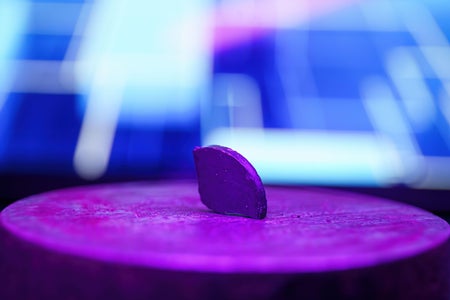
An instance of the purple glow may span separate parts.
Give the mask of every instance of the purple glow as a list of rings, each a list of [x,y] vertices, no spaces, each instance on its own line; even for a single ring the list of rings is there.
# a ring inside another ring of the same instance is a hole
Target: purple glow
[[[236,1],[226,2],[220,6],[216,7],[212,14],[211,21],[213,25],[214,47],[215,51],[221,51],[243,42],[257,38],[276,29],[290,26],[306,22],[312,19],[329,13],[346,6],[361,1],[359,0],[322,0],[316,1],[294,0],[270,0],[266,1]]]
[[[270,187],[266,188],[269,209],[267,217],[263,220],[226,216],[208,211],[200,201],[195,183],[174,182],[161,184],[136,183],[75,188],[38,195],[17,202],[6,208],[1,214],[1,220],[4,227],[17,236],[53,250],[101,260],[162,269],[203,271],[208,272],[270,272],[274,273],[313,272],[340,270],[369,266],[413,256],[431,249],[447,240],[450,232],[448,224],[430,213],[410,206],[365,196],[321,190]]]

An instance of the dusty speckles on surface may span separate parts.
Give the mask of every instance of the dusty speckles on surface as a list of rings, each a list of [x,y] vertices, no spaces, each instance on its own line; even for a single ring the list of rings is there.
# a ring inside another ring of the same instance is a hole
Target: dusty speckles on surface
[[[365,196],[343,193],[333,193],[328,190],[318,190],[272,187],[266,188],[268,201],[271,208],[266,218],[262,220],[219,214],[206,209],[200,201],[195,182],[169,182],[160,184],[140,183],[84,187],[37,195],[15,203],[4,210],[1,215],[1,220],[5,228],[21,238],[54,250],[108,261],[123,262],[155,268],[220,272],[236,271],[243,272],[318,272],[322,270],[339,270],[372,265],[415,255],[432,248],[444,242],[449,237],[449,225],[444,221],[425,211],[406,205]]]

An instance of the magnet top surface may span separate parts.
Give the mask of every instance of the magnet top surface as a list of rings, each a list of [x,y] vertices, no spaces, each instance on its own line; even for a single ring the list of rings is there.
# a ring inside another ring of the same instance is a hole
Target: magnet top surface
[[[267,187],[268,213],[264,220],[260,220],[217,214],[204,207],[199,198],[196,184],[187,182],[167,182],[163,183],[133,183],[84,187],[55,191],[30,197],[12,204],[1,213],[1,224],[17,237],[48,249],[99,260],[159,269],[211,272],[236,272],[287,273],[320,272],[371,266],[413,256],[430,250],[447,240],[450,232],[447,222],[423,210],[399,203],[355,194],[323,190],[292,188]]]

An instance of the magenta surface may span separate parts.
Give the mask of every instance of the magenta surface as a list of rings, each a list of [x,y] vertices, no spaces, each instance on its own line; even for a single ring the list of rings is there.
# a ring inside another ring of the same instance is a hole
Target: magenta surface
[[[226,147],[214,145],[215,146],[201,147],[195,148],[193,152],[196,167],[198,182],[198,188],[201,200],[207,207],[219,213],[226,214],[233,214],[258,219],[262,219],[266,216],[267,210],[267,202],[263,183],[256,171],[249,161],[236,151]]]
[[[159,184],[137,183],[85,187],[56,191],[30,197],[12,204],[1,213],[2,226],[15,236],[50,250],[105,261],[165,270],[198,271],[212,273],[244,272],[261,273],[300,273],[345,270],[360,267],[368,267],[409,257],[428,251],[444,243],[449,237],[449,227],[446,222],[428,212],[406,205],[360,195],[323,190],[267,187],[266,192],[270,210],[264,221],[218,214],[207,210],[200,201],[197,190],[197,184],[193,182],[168,182]]]

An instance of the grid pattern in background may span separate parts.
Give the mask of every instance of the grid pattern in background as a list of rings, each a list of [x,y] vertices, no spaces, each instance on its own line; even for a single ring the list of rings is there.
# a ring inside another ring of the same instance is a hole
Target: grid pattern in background
[[[148,113],[150,108],[164,107],[164,99],[132,100],[137,97],[119,95],[120,100],[115,101],[113,97],[92,100],[92,85],[82,77],[90,70],[89,59],[102,59],[111,53],[110,49],[89,49],[95,43],[91,40],[106,32],[98,28],[106,17],[116,14],[123,1],[115,1],[112,6],[104,1],[76,1],[3,1],[0,5],[2,29],[0,33],[3,47],[0,58],[0,171],[6,173],[68,174],[72,177],[76,174],[87,179],[96,179],[107,172],[118,175],[161,175],[162,171],[190,172],[192,168],[191,149],[200,143],[197,114],[191,112],[180,124],[168,119],[172,114],[159,110],[159,117]],[[143,1],[133,1],[137,9],[131,10],[131,14],[136,13],[140,6],[147,7],[151,5]],[[143,40],[148,27],[143,26],[134,34]],[[114,87],[115,82],[111,81],[103,88],[96,88],[101,91],[108,90],[117,91]],[[126,59],[135,57],[132,49],[122,54]],[[86,131],[93,133],[91,137],[83,136],[83,128],[89,126]],[[96,109],[93,122],[89,116],[92,106]],[[117,73],[113,70],[105,75],[115,79]],[[102,43],[108,47],[109,41],[103,38]],[[143,25],[154,22],[150,19],[144,21]],[[127,17],[116,15],[114,20]],[[111,11],[105,17],[103,11]],[[94,69],[93,74],[103,72]],[[115,106],[117,115],[112,113]],[[133,94],[143,94],[139,90]],[[120,92],[130,94],[129,90]],[[111,26],[120,21],[113,21]],[[125,31],[130,28],[123,26]]]
[[[249,41],[227,52],[216,54],[212,103],[207,107],[214,117],[206,118],[206,144],[228,144],[245,154],[256,166],[266,181],[278,183],[305,183],[373,185],[407,184],[414,187],[429,188],[450,188],[450,145],[449,84],[450,56],[448,6],[444,1],[358,1],[327,14],[305,20],[293,26],[276,28],[258,40]],[[304,3],[310,11],[314,11],[315,3]]]
[[[141,0],[127,1],[9,1],[0,4],[0,131],[0,172],[71,174],[93,179],[106,174],[158,174],[165,170],[192,170],[191,149],[200,143],[200,133],[205,144],[224,144],[237,149],[254,162],[266,182],[359,185],[384,185],[405,183],[415,187],[450,188],[450,60],[448,6],[445,1],[257,1],[193,1],[183,6],[175,0],[156,6]]]

